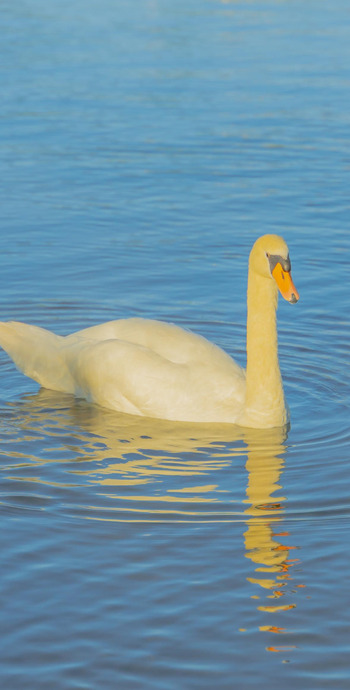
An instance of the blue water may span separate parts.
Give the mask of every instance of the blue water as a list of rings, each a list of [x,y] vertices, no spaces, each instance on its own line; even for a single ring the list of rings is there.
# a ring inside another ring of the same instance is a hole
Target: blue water
[[[138,0],[81,0],[1,3],[1,195],[0,318],[27,321],[64,333],[114,318],[138,315],[172,321],[209,337],[245,365],[246,272],[249,249],[259,233],[277,232],[287,239],[300,302],[292,307],[281,300],[278,314],[281,367],[292,420],[290,431],[250,432],[228,427],[176,424],[118,415],[66,396],[43,390],[17,372],[3,351],[0,355],[1,682],[5,690],[90,689],[152,690],[257,688],[348,689],[350,680],[349,597],[349,387],[349,199],[350,177],[349,5],[345,0],[302,1]]]

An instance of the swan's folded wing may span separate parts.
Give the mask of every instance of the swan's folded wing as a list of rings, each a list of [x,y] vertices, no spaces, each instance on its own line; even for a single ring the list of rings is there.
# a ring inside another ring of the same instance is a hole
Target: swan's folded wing
[[[181,407],[181,400],[187,396],[184,390],[186,386],[187,367],[170,362],[155,352],[140,345],[116,339],[100,341],[89,341],[85,339],[70,344],[67,338],[64,356],[71,377],[75,382],[75,394],[86,399],[106,407],[134,414],[159,417],[168,416],[166,413],[169,408]]]
[[[100,342],[83,340],[70,344],[67,338],[65,356],[67,368],[76,385],[75,394],[99,405],[124,412],[152,417],[181,421],[231,421],[236,405],[241,406],[244,392],[244,374],[237,366],[233,361],[230,372],[210,367],[206,361],[200,360],[196,363],[180,364],[172,362],[150,349],[140,345],[121,340],[112,339]]]
[[[203,358],[209,364],[213,361],[216,367],[228,367],[231,371],[235,366],[238,374],[240,369],[227,353],[210,341],[198,334],[172,323],[149,319],[139,318],[127,318],[108,322],[79,331],[68,336],[67,340],[71,341],[84,339],[90,341],[120,340],[142,346],[158,354],[165,359],[178,364],[195,363]]]
[[[181,421],[208,422],[234,422],[243,400],[245,387],[244,373],[226,353],[200,336],[189,333],[179,328],[161,324],[160,329],[164,339],[158,338],[155,349],[133,341],[114,338],[98,340],[97,335],[105,336],[111,330],[119,329],[119,325],[106,324],[96,328],[92,339],[88,338],[89,330],[66,337],[58,336],[42,328],[17,322],[0,323],[0,345],[6,350],[20,370],[44,387],[61,392],[71,393],[108,408],[128,413]],[[147,334],[143,333],[140,323],[123,325],[127,330],[128,337],[141,338],[153,343],[159,331],[159,322],[146,323]]]

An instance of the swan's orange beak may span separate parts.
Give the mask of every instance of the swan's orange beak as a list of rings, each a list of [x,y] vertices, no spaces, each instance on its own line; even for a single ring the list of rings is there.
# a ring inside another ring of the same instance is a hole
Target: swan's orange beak
[[[280,263],[278,262],[272,272],[272,276],[273,276],[282,295],[285,299],[291,303],[296,303],[299,299],[299,294],[293,283],[290,271],[285,271]]]

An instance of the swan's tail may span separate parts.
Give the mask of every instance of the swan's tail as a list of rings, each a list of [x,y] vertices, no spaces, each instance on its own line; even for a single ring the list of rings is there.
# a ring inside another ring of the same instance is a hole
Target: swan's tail
[[[0,322],[0,345],[12,359],[19,370],[43,386],[55,390],[70,392],[71,385],[70,378],[62,353],[62,346],[63,338],[43,328],[19,322]]]

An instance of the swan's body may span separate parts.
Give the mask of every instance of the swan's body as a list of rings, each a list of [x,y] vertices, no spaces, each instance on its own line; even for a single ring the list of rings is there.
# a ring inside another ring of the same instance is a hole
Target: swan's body
[[[287,244],[274,234],[258,239],[251,252],[248,284],[247,373],[222,350],[202,337],[171,324],[139,318],[113,321],[62,337],[44,329],[18,322],[0,323],[0,344],[8,353],[21,371],[44,387],[78,396],[105,407],[133,414],[180,421],[237,423],[241,425],[262,428],[284,425],[288,421],[278,361],[276,324],[277,286],[271,275],[271,257],[277,266],[289,261]],[[291,301],[297,301],[295,286],[285,297]],[[285,276],[290,276],[289,271],[284,271]]]

